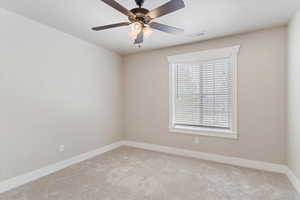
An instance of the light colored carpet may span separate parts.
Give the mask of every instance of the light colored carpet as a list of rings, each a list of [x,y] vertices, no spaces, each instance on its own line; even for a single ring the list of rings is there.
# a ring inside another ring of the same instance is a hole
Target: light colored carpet
[[[298,196],[286,177],[283,175],[210,162],[206,161],[170,155],[127,147],[123,147],[70,167],[36,181],[0,195],[0,200],[299,200]]]

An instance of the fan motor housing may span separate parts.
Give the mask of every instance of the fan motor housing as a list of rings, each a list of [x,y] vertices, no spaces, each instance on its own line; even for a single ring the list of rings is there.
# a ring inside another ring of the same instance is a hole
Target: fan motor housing
[[[131,10],[130,11],[136,16],[132,17],[129,17],[129,19],[131,22],[135,22],[138,21],[143,23],[146,24],[150,22],[151,18],[148,16],[147,15],[149,12],[149,10],[144,8],[135,8]]]

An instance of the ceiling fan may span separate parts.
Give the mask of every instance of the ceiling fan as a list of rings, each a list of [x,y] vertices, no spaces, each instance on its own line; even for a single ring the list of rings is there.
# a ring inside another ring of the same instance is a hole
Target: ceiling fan
[[[124,7],[114,0],[101,0],[105,3],[115,9],[129,17],[128,18],[129,22],[124,22],[113,24],[102,26],[95,27],[91,30],[98,31],[118,27],[131,25],[132,31],[128,34],[134,39],[134,43],[139,45],[144,42],[144,37],[146,38],[150,36],[152,32],[151,28],[168,33],[173,34],[182,34],[185,30],[181,29],[167,25],[155,22],[152,21],[159,17],[169,14],[185,7],[183,0],[171,0],[157,8],[150,11],[148,9],[142,8],[143,4],[144,4],[145,0],[135,0],[138,7],[129,10]]]

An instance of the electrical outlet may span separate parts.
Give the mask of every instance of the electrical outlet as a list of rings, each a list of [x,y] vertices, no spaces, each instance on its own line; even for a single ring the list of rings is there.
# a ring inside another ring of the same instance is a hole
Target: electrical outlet
[[[195,137],[194,139],[194,143],[197,144],[199,144],[199,137]]]
[[[64,152],[65,148],[65,146],[64,145],[60,145],[59,148],[59,152]]]

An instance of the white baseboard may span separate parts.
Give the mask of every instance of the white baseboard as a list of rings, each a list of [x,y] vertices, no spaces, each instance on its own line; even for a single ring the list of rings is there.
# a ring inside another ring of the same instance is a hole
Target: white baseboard
[[[2,182],[0,182],[0,193],[7,191],[22,185],[38,179],[45,176],[65,168],[93,157],[99,155],[117,148],[123,145],[123,141],[120,141],[100,148],[89,152],[85,153],[79,155],[66,160],[61,161],[57,163],[50,165],[25,174],[7,180]]]
[[[298,192],[300,195],[300,181],[292,171],[292,170],[287,167],[287,169],[286,174],[290,181],[294,187]]]
[[[274,172],[286,174],[286,166],[284,165],[270,163],[258,161],[249,160],[235,157],[231,157],[214,154],[200,152],[170,147],[151,144],[136,142],[128,141],[124,141],[124,145],[143,149],[161,152],[177,155],[184,156],[201,159],[211,161],[228,164],[232,165],[261,170]]]

